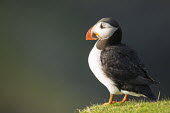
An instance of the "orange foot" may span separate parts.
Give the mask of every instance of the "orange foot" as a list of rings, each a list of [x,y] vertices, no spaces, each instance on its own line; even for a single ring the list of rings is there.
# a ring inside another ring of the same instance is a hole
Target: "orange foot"
[[[120,102],[115,102],[118,103],[124,103],[126,101],[118,101]]]
[[[108,105],[115,103],[118,103],[115,101],[111,101],[113,102],[108,102],[101,105],[105,105],[103,106]]]
[[[102,106],[113,104],[108,102],[101,105],[104,105]]]

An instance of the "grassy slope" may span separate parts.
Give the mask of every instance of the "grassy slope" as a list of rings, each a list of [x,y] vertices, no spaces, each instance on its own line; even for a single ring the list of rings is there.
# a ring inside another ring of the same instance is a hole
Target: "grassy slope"
[[[137,101],[128,101],[124,103],[117,103],[110,105],[105,106],[99,105],[93,105],[90,107],[86,107],[85,109],[81,110],[78,111],[81,113],[170,113],[170,100],[161,100],[163,101],[153,102]]]

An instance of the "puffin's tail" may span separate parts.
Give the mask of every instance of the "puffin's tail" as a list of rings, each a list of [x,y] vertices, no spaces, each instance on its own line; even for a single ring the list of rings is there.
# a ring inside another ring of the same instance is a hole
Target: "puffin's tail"
[[[151,91],[147,96],[147,97],[153,101],[157,101],[156,97],[155,96]]]
[[[157,98],[156,97],[149,86],[145,86],[145,93],[144,91],[145,95],[144,93],[145,96],[153,101],[157,101]]]
[[[145,96],[153,101],[157,101],[157,100],[154,94],[151,89],[148,85],[140,85],[135,88],[139,90],[136,90],[141,94],[145,95]]]

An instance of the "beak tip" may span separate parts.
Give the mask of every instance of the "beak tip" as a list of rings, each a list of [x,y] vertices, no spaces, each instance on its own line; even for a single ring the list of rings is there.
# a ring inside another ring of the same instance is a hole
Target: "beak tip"
[[[86,35],[86,40],[94,40],[96,39],[92,38],[91,33],[91,31],[93,27],[91,27],[88,31]]]

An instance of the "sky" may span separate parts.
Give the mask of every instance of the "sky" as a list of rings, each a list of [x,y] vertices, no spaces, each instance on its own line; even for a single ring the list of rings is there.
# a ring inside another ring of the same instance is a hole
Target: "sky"
[[[161,97],[169,97],[170,93],[169,81],[170,79],[169,73],[170,61],[170,36],[169,32],[170,26],[170,22],[169,5],[170,1],[166,0],[151,0],[147,1],[143,0],[133,0],[129,1],[119,0],[100,0],[82,1],[78,0],[70,1],[53,0],[43,1],[16,0],[12,1],[2,0],[0,2],[0,55],[0,65],[1,69],[0,76],[0,113],[63,113],[74,112],[78,109],[82,109],[87,106],[98,103],[100,104],[108,101],[109,93],[105,86],[102,85],[95,77],[90,70],[87,61],[89,53],[94,45],[96,41],[86,41],[85,36],[89,28],[93,26],[98,20],[104,17],[110,17],[118,21],[122,29],[123,33],[122,42],[126,44],[137,51],[139,56],[149,70],[149,74],[158,81],[161,83],[152,87],[156,97],[160,91]],[[114,100],[120,100],[123,96],[116,96]]]

